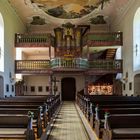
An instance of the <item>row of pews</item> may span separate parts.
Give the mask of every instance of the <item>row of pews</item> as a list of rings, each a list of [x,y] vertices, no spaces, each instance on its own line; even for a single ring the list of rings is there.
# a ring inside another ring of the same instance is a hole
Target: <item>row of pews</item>
[[[94,130],[98,138],[102,139],[103,140],[112,140],[116,139],[119,140],[123,139],[136,140],[140,139],[140,98],[138,95],[137,97],[133,96],[125,96],[105,95],[86,95],[78,94],[77,97],[77,103],[82,111],[85,115],[91,126]]]
[[[50,122],[52,118],[60,104],[60,97],[59,95],[53,96],[55,95],[47,95],[45,96],[18,96],[5,98],[1,98],[0,101],[0,139],[16,139],[33,140],[40,139],[43,133]]]

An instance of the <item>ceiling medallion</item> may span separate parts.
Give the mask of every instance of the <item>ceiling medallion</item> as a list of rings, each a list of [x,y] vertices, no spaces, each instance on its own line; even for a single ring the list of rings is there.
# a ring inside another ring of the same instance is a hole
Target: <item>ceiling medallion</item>
[[[30,0],[31,2],[31,4],[35,5],[40,9],[42,10],[47,14],[57,18],[66,19],[71,19],[80,18],[86,15],[91,13],[92,12],[96,9],[100,7],[101,7],[101,11],[102,10],[105,3],[110,1],[112,0],[75,0],[77,1],[73,0],[69,1],[70,0]]]

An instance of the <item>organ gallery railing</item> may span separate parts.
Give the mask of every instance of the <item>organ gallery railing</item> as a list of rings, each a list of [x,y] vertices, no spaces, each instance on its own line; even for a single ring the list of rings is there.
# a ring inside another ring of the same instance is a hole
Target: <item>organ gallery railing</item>
[[[122,60],[96,60],[88,61],[87,59],[81,58],[73,58],[69,59],[65,58],[55,58],[51,60],[16,60],[15,63],[15,72],[18,73],[47,73],[53,70],[54,69],[61,68],[64,72],[66,68],[69,69],[81,69],[85,71],[90,73],[91,72],[97,73],[98,72],[122,72]]]
[[[122,68],[122,60],[91,60],[93,61],[88,61],[89,65],[89,68],[92,69],[98,69],[96,70],[100,69],[107,70],[113,70],[111,69],[117,70],[121,70]]]
[[[51,60],[51,68],[60,68],[58,67],[62,68],[60,67],[65,68],[76,68],[74,69],[78,68],[82,68],[83,69],[88,68],[88,60],[83,58],[55,58]]]
[[[18,73],[36,73],[40,72],[45,73],[49,72],[50,66],[50,61],[48,60],[16,60],[15,63],[15,72]]]
[[[22,34],[17,33],[16,35],[15,33],[15,47],[47,47],[52,45],[54,41],[53,39],[54,39],[51,35],[51,34],[35,33],[34,33],[26,34],[28,33]]]
[[[110,33],[106,32],[102,33],[103,32],[99,33],[87,33],[83,38],[83,46],[86,45],[90,46],[88,47],[105,46],[113,46],[118,45],[116,46],[120,45],[119,46],[123,45],[122,40],[122,32],[118,32]]]
[[[101,33],[103,32],[97,33],[91,33],[91,32],[86,34],[82,37],[82,41],[79,41],[79,40],[77,36],[76,39],[78,40],[74,40],[79,42],[75,42],[76,45],[75,48],[79,48],[79,45],[83,46],[88,45],[89,47],[98,46],[119,46],[117,45],[121,46],[123,45],[122,40],[122,32],[115,32],[111,33],[107,32]],[[16,33],[15,36],[15,47],[43,47],[54,46],[56,47],[54,42],[58,41],[52,36],[52,35],[48,33],[49,34],[37,33],[29,33],[31,34],[26,33],[24,34]],[[62,48],[64,43],[66,46],[66,41],[65,43],[61,40],[59,41],[57,45],[58,45],[57,48],[58,48],[60,44],[60,48],[61,46]],[[73,40],[69,45],[71,45],[72,48],[74,44]],[[78,43],[81,42],[81,44]],[[60,35],[59,38],[61,37]]]

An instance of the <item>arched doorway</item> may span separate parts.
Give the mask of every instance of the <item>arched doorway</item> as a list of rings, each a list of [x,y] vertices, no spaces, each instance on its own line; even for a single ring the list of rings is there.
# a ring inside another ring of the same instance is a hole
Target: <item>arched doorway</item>
[[[140,95],[140,88],[139,90],[140,82],[140,74],[136,74],[134,78],[134,95]]]
[[[63,78],[61,82],[61,86],[62,92],[61,91],[62,95],[62,100],[66,100],[70,101],[75,100],[75,94],[76,90],[75,79],[73,78]]]
[[[3,97],[4,93],[4,87],[3,89],[4,85],[4,81],[2,76],[0,76],[0,97]]]

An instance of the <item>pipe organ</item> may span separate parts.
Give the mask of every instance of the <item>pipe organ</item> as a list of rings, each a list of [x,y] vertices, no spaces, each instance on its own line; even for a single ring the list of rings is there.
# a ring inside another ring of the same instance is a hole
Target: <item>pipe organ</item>
[[[67,24],[63,24],[62,27],[59,27],[54,29],[55,37],[55,56],[58,57],[72,56],[75,57],[81,57],[82,52],[81,54],[82,42],[81,44],[82,38],[82,29],[79,27],[74,27],[76,26],[70,23],[65,23]]]

